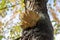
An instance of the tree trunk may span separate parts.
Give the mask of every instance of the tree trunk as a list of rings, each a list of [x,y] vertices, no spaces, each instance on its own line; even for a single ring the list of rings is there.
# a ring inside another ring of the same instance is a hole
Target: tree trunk
[[[41,17],[37,23],[35,24],[37,25],[31,28],[30,27],[23,30],[23,34],[22,32],[23,35],[21,39],[22,40],[53,40],[53,29],[52,25],[50,21],[50,19],[47,12],[47,1],[49,0],[25,0],[25,6],[26,4],[25,9],[26,10],[33,11],[39,14],[40,16],[41,14]],[[18,39],[17,38],[17,40],[18,40]]]

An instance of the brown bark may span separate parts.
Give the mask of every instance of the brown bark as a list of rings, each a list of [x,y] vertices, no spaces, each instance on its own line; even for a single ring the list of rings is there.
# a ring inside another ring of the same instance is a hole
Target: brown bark
[[[50,20],[49,16],[47,12],[47,5],[46,5],[48,0],[25,0],[25,10],[28,11],[32,11],[37,13],[40,17],[35,26],[33,27],[29,27],[24,29],[22,34],[24,35],[22,37],[21,40],[53,40],[53,28],[51,23]],[[28,3],[29,3],[29,4],[28,5]],[[37,19],[37,18],[36,17],[36,19]],[[29,21],[30,21],[30,20],[29,19]],[[18,39],[17,38],[17,40],[18,40]]]

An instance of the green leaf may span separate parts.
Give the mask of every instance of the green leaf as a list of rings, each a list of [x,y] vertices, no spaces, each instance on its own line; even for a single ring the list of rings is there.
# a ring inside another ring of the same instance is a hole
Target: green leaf
[[[54,0],[54,4],[56,1],[57,0]]]
[[[24,2],[24,0],[20,0],[23,2]]]
[[[6,0],[2,0],[2,2],[0,4],[0,10],[4,8],[6,6],[5,3],[6,5]]]
[[[3,36],[0,35],[0,40],[2,40]]]
[[[57,27],[60,27],[60,24],[57,24]]]

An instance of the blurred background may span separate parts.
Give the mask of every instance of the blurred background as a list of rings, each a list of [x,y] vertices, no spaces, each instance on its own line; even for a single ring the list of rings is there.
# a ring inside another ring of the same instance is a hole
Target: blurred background
[[[22,35],[22,33],[21,35],[22,30],[19,25],[21,21],[19,18],[20,17],[20,13],[24,12],[25,8],[24,10],[24,2],[23,4],[24,0],[0,0],[0,40],[14,40]],[[60,0],[48,0],[47,6],[49,17],[50,15],[50,19],[54,29],[54,40],[60,40]]]

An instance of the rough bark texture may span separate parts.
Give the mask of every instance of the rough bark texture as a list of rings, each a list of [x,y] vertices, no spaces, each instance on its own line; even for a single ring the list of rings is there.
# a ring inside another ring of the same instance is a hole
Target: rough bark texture
[[[42,15],[40,19],[36,24],[37,25],[31,28],[30,27],[23,30],[23,34],[22,32],[23,35],[21,39],[22,40],[53,40],[53,28],[48,15],[47,10],[47,5],[46,5],[48,0],[25,0],[26,8],[26,10],[30,10],[36,12],[40,15]],[[28,3],[30,4],[27,4]],[[18,40],[18,39],[17,38],[17,40]]]

